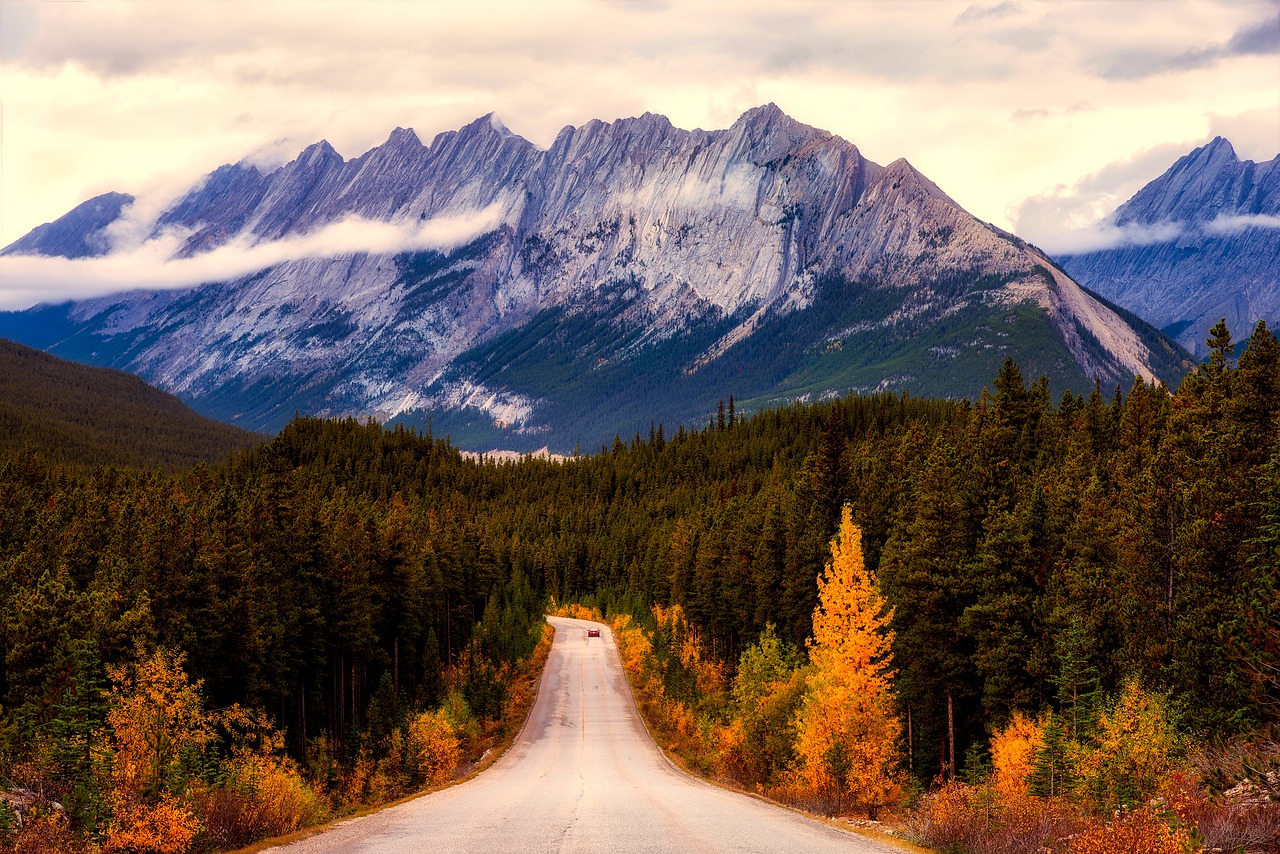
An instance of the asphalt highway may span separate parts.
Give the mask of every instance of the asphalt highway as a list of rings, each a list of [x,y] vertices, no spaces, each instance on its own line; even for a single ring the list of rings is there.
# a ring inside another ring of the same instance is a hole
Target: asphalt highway
[[[498,762],[469,781],[362,818],[350,820],[309,839],[270,850],[283,854],[451,852],[482,854],[494,852],[580,852],[587,854],[659,852],[901,852],[895,849],[742,794],[724,790],[677,770],[654,744],[641,721],[623,672],[610,630],[599,624],[562,618],[548,618],[557,630],[536,701],[520,737]],[[587,627],[600,628],[601,637],[588,638]]]

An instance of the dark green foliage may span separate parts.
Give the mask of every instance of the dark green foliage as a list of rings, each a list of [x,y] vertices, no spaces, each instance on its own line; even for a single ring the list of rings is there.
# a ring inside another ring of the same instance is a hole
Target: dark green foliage
[[[266,439],[196,414],[176,398],[149,387],[136,377],[117,371],[77,365],[0,338],[0,451],[38,453],[51,460],[76,464],[182,468],[223,459],[235,451]]]
[[[212,702],[262,707],[285,729],[293,752],[325,736],[337,754],[384,742],[406,712],[442,698],[445,668],[476,716],[497,715],[504,699],[500,670],[533,648],[544,602],[579,600],[651,620],[650,604],[679,605],[700,636],[704,655],[732,667],[763,635],[803,650],[834,523],[833,510],[848,501],[863,532],[864,555],[894,610],[896,691],[913,724],[913,768],[926,781],[947,761],[952,706],[957,757],[972,755],[1016,711],[1052,711],[1061,737],[1079,737],[1105,697],[1136,673],[1185,708],[1185,722],[1203,734],[1227,736],[1274,717],[1280,646],[1275,590],[1280,589],[1280,399],[1280,344],[1260,326],[1235,365],[1226,348],[1172,394],[1146,383],[1053,401],[1046,381],[1027,383],[1019,365],[1005,359],[974,403],[879,394],[742,414],[739,397],[703,431],[666,430],[652,418],[602,452],[560,463],[534,458],[501,464],[468,458],[432,435],[345,420],[296,419],[268,444],[178,475],[125,469],[71,470],[20,452],[0,454],[0,693],[18,745],[56,720],[71,748],[102,714],[84,703],[102,668],[158,643],[184,652]],[[657,649],[671,696],[697,701],[692,675],[668,649]],[[1060,767],[1048,747],[1037,786],[1058,788]],[[80,773],[67,750],[66,785]]]
[[[1072,791],[1076,784],[1070,773],[1070,764],[1067,757],[1067,737],[1061,722],[1057,716],[1051,716],[1044,730],[1044,743],[1035,754],[1030,782],[1030,790],[1032,794],[1048,797],[1062,796]]]

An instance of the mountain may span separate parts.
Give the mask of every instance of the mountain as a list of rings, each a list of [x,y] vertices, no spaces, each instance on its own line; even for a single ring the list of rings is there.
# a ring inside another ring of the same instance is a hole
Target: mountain
[[[1059,258],[1065,270],[1086,287],[1138,314],[1172,336],[1193,353],[1203,356],[1208,329],[1223,316],[1237,338],[1245,338],[1261,318],[1273,325],[1280,319],[1280,157],[1261,163],[1240,159],[1228,141],[1220,137],[1184,156],[1115,211],[1109,222],[1119,228],[1168,238],[1150,243],[1150,237],[1131,245]]]
[[[384,144],[348,161],[323,141],[307,147],[292,163],[267,171],[247,161],[221,167],[158,216],[150,233],[172,242],[175,259],[270,258],[252,272],[181,290],[121,294],[0,316],[0,332],[72,359],[133,370],[211,415],[258,429],[276,429],[296,413],[373,415],[446,431],[463,447],[567,450],[646,430],[654,423],[705,423],[717,400],[732,396],[746,409],[855,390],[895,389],[940,396],[975,396],[1011,354],[1030,376],[1048,375],[1057,390],[1130,383],[1135,375],[1175,382],[1188,367],[1186,354],[1150,327],[1083,290],[1034,247],[971,216],[904,159],[878,166],[838,136],[796,122],[772,104],[747,111],[728,130],[681,130],[657,114],[564,128],[546,151],[515,135],[490,114],[424,145],[412,131],[397,128]],[[70,216],[4,250],[8,253],[111,242],[111,223]]]
[[[54,461],[84,465],[187,468],[199,463],[224,460],[232,451],[262,442],[263,437],[197,414],[175,397],[150,387],[137,377],[118,371],[72,363],[7,340],[0,341],[0,452],[35,451]]]

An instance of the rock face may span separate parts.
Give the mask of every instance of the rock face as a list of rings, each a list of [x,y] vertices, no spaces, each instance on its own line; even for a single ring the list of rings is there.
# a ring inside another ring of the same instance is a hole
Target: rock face
[[[1091,297],[1036,249],[968,214],[904,159],[880,167],[838,136],[800,124],[769,104],[749,111],[725,131],[680,130],[657,114],[565,128],[544,152],[487,115],[424,146],[412,131],[398,129],[380,146],[347,162],[324,141],[308,147],[292,162],[267,173],[248,163],[223,166],[157,218],[153,232],[180,235],[179,258],[234,246],[289,246],[330,229],[381,223],[405,234],[436,235],[436,248],[304,253],[241,278],[177,291],[126,294],[0,316],[0,334],[26,339],[66,357],[133,370],[206,412],[257,429],[276,429],[297,412],[393,417],[448,431],[463,446],[568,449],[649,428],[651,423],[703,423],[719,397],[749,407],[833,393],[903,388],[918,394],[975,395],[1010,354],[1034,377],[1044,372],[1058,389],[1130,383],[1135,375],[1176,381],[1186,368],[1185,353],[1134,318]],[[5,250],[50,253],[51,242],[31,242],[37,231]]]
[[[1229,142],[1220,137],[1186,155],[1117,210],[1110,221],[1120,228],[1159,229],[1169,236],[1166,240],[1059,258],[1067,271],[1086,287],[1137,313],[1175,338],[1193,353],[1203,356],[1208,329],[1223,316],[1237,338],[1246,337],[1260,318],[1273,325],[1280,319],[1280,157],[1261,163],[1240,160]]]

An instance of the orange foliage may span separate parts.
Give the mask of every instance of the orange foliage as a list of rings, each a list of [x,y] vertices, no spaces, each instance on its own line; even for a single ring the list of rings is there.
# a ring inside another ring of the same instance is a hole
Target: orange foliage
[[[1127,813],[1111,822],[1093,821],[1084,832],[1073,840],[1070,849],[1073,854],[1133,854],[1138,851],[1147,854],[1182,854],[1192,850],[1192,840],[1184,830],[1172,828],[1148,806],[1139,810]]]
[[[566,603],[553,608],[552,615],[557,616],[590,621],[603,622],[603,618],[598,608],[588,607],[578,603]]]
[[[1020,712],[1015,712],[1009,724],[991,738],[992,784],[1001,794],[1009,796],[1024,795],[1029,792],[1028,779],[1033,770],[1034,757],[1044,742],[1043,726]]]
[[[8,844],[4,850],[13,854],[49,854],[54,851],[63,854],[71,854],[75,852],[88,851],[87,847],[74,837],[70,829],[70,823],[65,813],[30,813],[7,840]]]
[[[840,528],[831,545],[832,558],[819,579],[819,604],[813,615],[814,633],[809,645],[812,670],[797,722],[796,752],[800,760],[799,776],[816,791],[833,795],[838,812],[846,794],[866,808],[872,819],[881,806],[900,796],[898,743],[902,728],[894,711],[890,685],[892,632],[887,628],[891,615],[863,561],[860,530],[853,523],[849,506],[844,507]]]
[[[109,697],[111,706],[107,716],[113,753],[112,774],[119,797],[128,802],[140,797],[159,794],[180,772],[179,765],[186,755],[200,752],[214,738],[213,721],[204,711],[200,690],[201,682],[191,683],[183,669],[184,656],[160,649],[140,663],[130,666],[108,666],[108,673],[114,685]]]
[[[186,806],[172,796],[166,794],[154,805],[139,804],[130,808],[118,809],[106,842],[102,846],[103,854],[118,852],[125,854],[182,854],[188,850],[200,829],[199,821]]]
[[[414,768],[417,776],[433,786],[446,782],[451,778],[461,759],[460,742],[445,712],[422,712],[411,720],[408,726],[407,751],[410,763]]]

